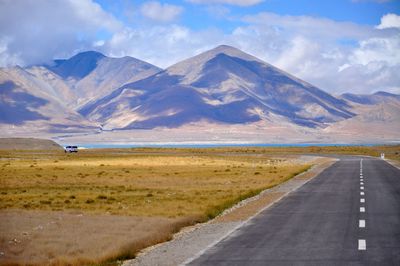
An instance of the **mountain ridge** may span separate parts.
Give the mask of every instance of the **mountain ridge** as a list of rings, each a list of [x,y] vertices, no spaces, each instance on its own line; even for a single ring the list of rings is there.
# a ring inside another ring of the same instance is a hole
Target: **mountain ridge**
[[[121,128],[153,128],[159,126],[167,126],[167,121],[175,126],[204,119],[212,121],[231,123],[249,123],[258,121],[272,113],[282,116],[301,126],[317,127],[326,122],[331,122],[353,116],[346,102],[331,95],[260,60],[235,48],[227,46],[220,46],[201,54],[185,60],[142,80],[124,85],[107,96],[78,110],[84,116],[100,121],[105,124],[110,122],[115,126],[115,121],[120,119],[122,111],[118,110],[112,117],[118,101],[125,103],[123,109],[125,113],[136,113],[136,118],[130,123],[120,124]],[[182,99],[178,95],[184,93],[187,99],[193,101],[192,107],[177,101],[173,102],[168,98]],[[316,110],[327,114],[312,117]],[[158,110],[157,102],[165,105],[162,109]],[[303,102],[311,106],[302,109]],[[157,114],[164,119],[153,119]],[[164,110],[169,110],[168,115],[163,114]],[[306,108],[315,108],[311,112]],[[257,109],[252,114],[250,109]]]
[[[79,114],[75,111],[80,105],[110,92],[128,82],[139,79],[160,71],[159,68],[140,60],[131,57],[115,58],[107,57],[98,52],[88,51],[76,55],[68,59],[58,60],[52,65],[32,65],[25,68],[17,67],[0,68],[0,82],[1,94],[0,109],[2,109],[3,123],[13,125],[28,124],[38,128],[42,128],[50,131],[72,126],[76,128],[88,128],[92,130],[100,127],[96,121],[90,121]],[[28,107],[26,108],[17,103],[21,101],[21,94],[26,98],[37,99],[46,103],[42,106],[32,105],[26,101],[22,102]],[[12,121],[13,116],[19,120]],[[13,105],[20,109],[13,109]]]
[[[0,129],[10,131],[10,125],[16,131],[20,128],[30,128],[43,132],[86,132],[96,134],[110,130],[122,130],[126,131],[140,129],[155,130],[164,128],[178,130],[197,125],[225,128],[237,126],[242,129],[257,130],[261,129],[286,130],[290,132],[307,132],[311,134],[335,132],[349,132],[345,134],[357,134],[358,128],[367,128],[369,123],[377,127],[390,127],[391,132],[397,132],[396,122],[400,115],[400,95],[383,92],[378,92],[368,95],[345,93],[339,96],[334,96],[262,60],[231,46],[222,45],[162,69],[133,57],[112,58],[95,51],[82,52],[68,59],[58,59],[49,65],[35,65],[24,68],[18,67],[0,69],[0,110],[5,110],[0,118]],[[14,113],[23,114],[17,117]]]

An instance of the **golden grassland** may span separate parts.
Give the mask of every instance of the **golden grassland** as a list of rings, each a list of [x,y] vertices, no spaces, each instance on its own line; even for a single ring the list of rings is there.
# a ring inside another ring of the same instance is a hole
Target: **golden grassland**
[[[0,264],[13,265],[81,265],[109,264],[121,259],[133,258],[138,251],[148,246],[170,239],[173,233],[185,226],[210,219],[241,200],[254,195],[267,188],[278,184],[309,168],[309,164],[282,156],[276,157],[258,152],[242,152],[232,153],[226,150],[203,150],[199,152],[191,149],[105,149],[103,150],[84,150],[76,154],[65,154],[61,151],[0,151],[0,232],[0,248],[6,255],[0,259]],[[43,229],[39,231],[32,224],[32,216],[36,218]],[[75,216],[77,211],[85,214],[78,223]],[[105,222],[104,214],[112,214],[109,223]],[[78,241],[75,239],[89,239],[89,244],[85,241]],[[120,228],[132,228],[121,232]],[[128,222],[122,217],[129,217]],[[135,225],[127,227],[127,223]],[[143,232],[149,233],[143,236]],[[31,212],[17,211],[26,210]]]
[[[195,154],[224,153],[228,155],[237,154],[265,154],[272,156],[304,154],[325,155],[355,155],[379,157],[382,152],[385,153],[385,157],[394,160],[400,161],[400,144],[396,145],[384,145],[362,146],[345,146],[341,145],[329,146],[310,146],[304,147],[296,146],[274,147],[227,147],[223,148],[187,149],[173,149],[181,152],[185,151],[190,152]],[[154,148],[150,149],[137,149],[142,151],[149,150],[153,152],[161,152],[165,149],[157,149]]]
[[[170,239],[173,233],[185,226],[213,218],[239,201],[257,194],[264,189],[277,185],[310,168],[310,162],[298,156],[302,154],[344,154],[378,156],[383,151],[388,158],[400,161],[400,145],[394,146],[353,147],[278,147],[183,149],[140,148],[130,149],[103,149],[83,150],[76,154],[65,154],[61,151],[0,151],[0,213],[3,220],[0,223],[0,251],[6,251],[6,256],[0,259],[0,264],[15,265],[115,265],[116,261],[134,257],[137,252],[145,247]],[[39,224],[49,225],[41,231],[32,231]]]
[[[0,209],[20,208],[25,209],[56,210],[81,210],[90,212],[142,216],[160,216],[172,218],[178,217],[195,216],[202,220],[214,217],[226,208],[243,199],[256,194],[262,190],[276,185],[307,169],[309,165],[293,163],[286,159],[275,159],[262,153],[241,154],[233,156],[211,152],[204,154],[194,154],[189,150],[174,150],[160,154],[155,151],[117,150],[85,150],[75,154],[66,154],[58,152],[0,152],[2,158],[0,168]]]
[[[84,150],[76,154],[67,154],[57,151],[0,151],[0,209],[20,208],[25,209],[56,210],[81,210],[90,212],[142,216],[161,216],[170,218],[188,216],[196,216],[202,219],[212,218],[229,206],[247,197],[257,194],[262,190],[276,185],[307,169],[309,165],[294,163],[284,158],[291,154],[352,154],[376,156],[385,151],[386,157],[400,160],[400,145],[393,146],[329,147],[278,147],[183,149],[138,148],[134,149],[102,149]]]

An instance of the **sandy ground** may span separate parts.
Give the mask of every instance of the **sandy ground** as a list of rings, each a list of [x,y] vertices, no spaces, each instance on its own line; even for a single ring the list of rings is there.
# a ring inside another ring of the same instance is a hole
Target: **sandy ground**
[[[179,265],[185,264],[200,255],[207,249],[223,239],[247,222],[258,213],[270,206],[292,191],[300,187],[334,163],[337,159],[306,156],[302,156],[301,160],[306,161],[313,161],[316,165],[306,172],[297,176],[286,182],[273,188],[266,190],[254,197],[245,200],[241,202],[214,219],[206,223],[193,226],[187,228],[175,235],[173,240],[146,249],[141,252],[136,259],[127,261],[122,265],[126,266]]]
[[[24,138],[0,138],[0,150],[62,150],[63,148],[55,142],[51,140],[44,139]]]
[[[4,265],[10,262],[22,264],[29,263],[40,265],[50,264],[59,261],[70,261],[78,265],[90,257],[89,261],[103,257],[112,256],[118,250],[125,248],[135,249],[152,242],[165,241],[165,233],[171,233],[175,224],[180,223],[178,219],[138,217],[109,215],[88,215],[77,212],[27,211],[19,210],[1,210],[0,215],[0,264]]]
[[[78,144],[85,146],[85,144],[121,144],[144,145],[159,144],[157,145],[180,144],[220,144],[283,143],[396,143],[399,139],[399,123],[389,123],[384,121],[370,122],[357,121],[357,119],[350,119],[337,123],[335,123],[323,129],[316,129],[298,126],[281,121],[278,123],[270,123],[266,121],[262,121],[250,124],[212,124],[205,122],[198,122],[186,125],[179,128],[157,128],[149,130],[144,129],[128,130],[98,131],[98,130],[73,133],[62,132],[58,133],[46,133],[46,130],[30,125],[13,128],[8,125],[0,125],[0,137],[27,137],[48,138],[54,140],[58,143],[67,145]]]
[[[396,168],[400,169],[400,161],[393,160],[387,159],[385,159],[386,161],[395,167],[398,167]]]

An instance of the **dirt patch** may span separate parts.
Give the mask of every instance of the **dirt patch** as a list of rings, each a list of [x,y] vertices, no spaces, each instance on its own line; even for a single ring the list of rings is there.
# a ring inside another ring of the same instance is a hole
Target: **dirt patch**
[[[250,202],[245,205],[235,209],[235,210],[224,215],[218,217],[212,222],[222,222],[241,221],[245,220],[250,217],[252,216],[267,205],[275,201],[284,195],[286,193],[280,192],[276,192],[274,193],[267,193],[261,196],[256,200]]]
[[[294,178],[297,179],[305,179],[307,180],[312,178],[318,175],[323,171],[329,167],[337,161],[337,159],[331,158],[319,158],[314,161],[315,166],[310,169],[310,170],[299,175]]]
[[[67,264],[78,265],[103,261],[111,259],[132,257],[139,249],[167,240],[181,227],[192,223],[191,219],[174,219],[159,217],[141,217],[106,215],[87,215],[82,213],[38,211],[8,210],[1,210],[0,215],[0,265],[48,265]]]
[[[0,149],[9,150],[61,150],[63,149],[60,145],[55,142],[51,140],[44,139],[26,138],[0,138]]]
[[[396,160],[394,160],[386,159],[386,161],[395,167],[399,168],[400,170],[400,161]]]

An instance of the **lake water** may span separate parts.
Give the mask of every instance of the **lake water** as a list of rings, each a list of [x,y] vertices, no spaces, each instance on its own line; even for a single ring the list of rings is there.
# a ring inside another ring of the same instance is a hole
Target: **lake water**
[[[241,144],[235,143],[231,144],[227,143],[223,143],[219,144],[218,143],[214,144],[78,144],[79,147],[91,149],[96,148],[136,148],[140,147],[159,148],[205,148],[228,147],[303,147],[316,146],[320,147],[339,146],[369,146],[380,145],[378,144],[349,144],[333,143],[335,144],[329,143],[303,143],[281,144],[256,143],[258,144],[251,143],[245,143]]]

